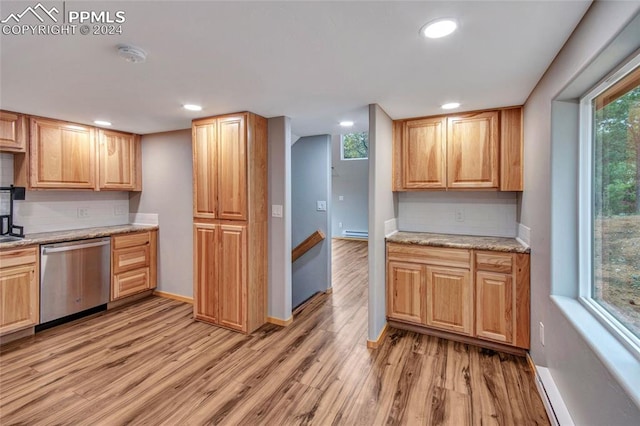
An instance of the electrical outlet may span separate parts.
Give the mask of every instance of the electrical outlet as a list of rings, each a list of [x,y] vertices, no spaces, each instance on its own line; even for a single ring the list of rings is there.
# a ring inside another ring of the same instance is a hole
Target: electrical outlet
[[[342,228],[343,227],[343,223],[341,222],[338,223],[339,228]]]
[[[541,321],[539,324],[539,336],[541,345],[543,346],[545,345],[544,334],[544,325]]]
[[[456,223],[457,222],[464,222],[465,220],[465,213],[464,209],[460,208],[457,208],[454,213]]]
[[[77,211],[77,217],[80,218],[85,218],[89,217],[89,209],[87,208],[78,208]]]
[[[127,213],[126,209],[122,206],[115,206],[114,209],[114,216],[119,216],[127,214]]]
[[[339,197],[339,201],[343,201],[344,200],[344,196],[340,195]]]
[[[317,201],[317,206],[316,210],[319,211],[325,211],[327,210],[327,206],[326,201]]]

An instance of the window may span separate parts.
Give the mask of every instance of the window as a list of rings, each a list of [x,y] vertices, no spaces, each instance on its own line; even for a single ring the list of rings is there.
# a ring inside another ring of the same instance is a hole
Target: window
[[[341,156],[342,160],[368,159],[368,148],[369,144],[368,137],[368,132],[361,132],[357,133],[349,133],[341,136]]]
[[[581,125],[582,135],[580,208],[580,247],[581,301],[628,345],[638,351],[640,347],[640,56],[633,60],[582,99],[581,104]]]

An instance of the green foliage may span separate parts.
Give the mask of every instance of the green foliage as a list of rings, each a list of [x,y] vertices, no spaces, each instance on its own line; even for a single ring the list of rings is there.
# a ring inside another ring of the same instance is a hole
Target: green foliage
[[[343,159],[364,159],[368,158],[368,150],[369,144],[367,132],[362,132],[358,133],[350,133],[342,135],[343,153]]]
[[[595,176],[594,185],[594,201],[597,214],[605,216],[640,213],[640,202],[638,198],[640,193],[640,163],[640,110],[640,87],[639,85],[622,96],[598,110],[594,114],[594,172]]]

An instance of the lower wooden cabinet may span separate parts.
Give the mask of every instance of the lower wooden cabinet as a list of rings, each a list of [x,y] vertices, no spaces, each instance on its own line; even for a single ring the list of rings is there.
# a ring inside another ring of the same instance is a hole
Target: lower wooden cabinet
[[[194,318],[203,321],[246,333],[252,332],[265,322],[265,285],[261,269],[249,267],[250,249],[250,225],[227,221],[216,221],[212,223],[194,223]],[[256,265],[260,259],[255,259]]]
[[[529,348],[529,254],[435,248],[393,243],[387,243],[387,316],[390,320],[438,331],[525,349]]]
[[[0,336],[34,326],[39,323],[39,258],[38,247],[32,247],[8,250],[0,252]]]
[[[472,335],[473,291],[469,269],[433,266],[427,265],[426,270],[427,326],[467,335]]]
[[[152,230],[120,235],[113,235],[111,243],[112,248],[111,259],[112,269],[111,292],[111,301],[113,301],[155,288],[157,272],[157,230]]]
[[[426,284],[424,266],[422,265],[404,262],[389,261],[387,267],[388,284],[387,287],[387,311],[389,316],[406,321],[419,324],[426,324],[426,305],[425,290]]]

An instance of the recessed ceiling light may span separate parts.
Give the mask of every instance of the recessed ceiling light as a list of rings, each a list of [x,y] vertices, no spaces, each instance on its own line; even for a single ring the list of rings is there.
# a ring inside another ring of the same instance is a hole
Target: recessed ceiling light
[[[184,103],[183,108],[190,111],[201,111],[202,109],[202,107],[198,105],[192,104],[185,104]]]
[[[460,103],[456,102],[449,102],[451,103],[446,103],[442,105],[441,104],[441,108],[446,110],[450,109],[454,109],[460,107]]]
[[[342,121],[338,124],[343,127],[350,127],[354,125],[354,122],[352,121]]]
[[[94,124],[101,126],[111,126],[112,124],[111,122],[103,120],[94,120]]]
[[[447,18],[445,19],[439,19],[428,23],[423,26],[420,30],[420,34],[424,37],[433,39],[438,38],[444,37],[452,33],[456,30],[457,26],[457,22],[452,19]]]

